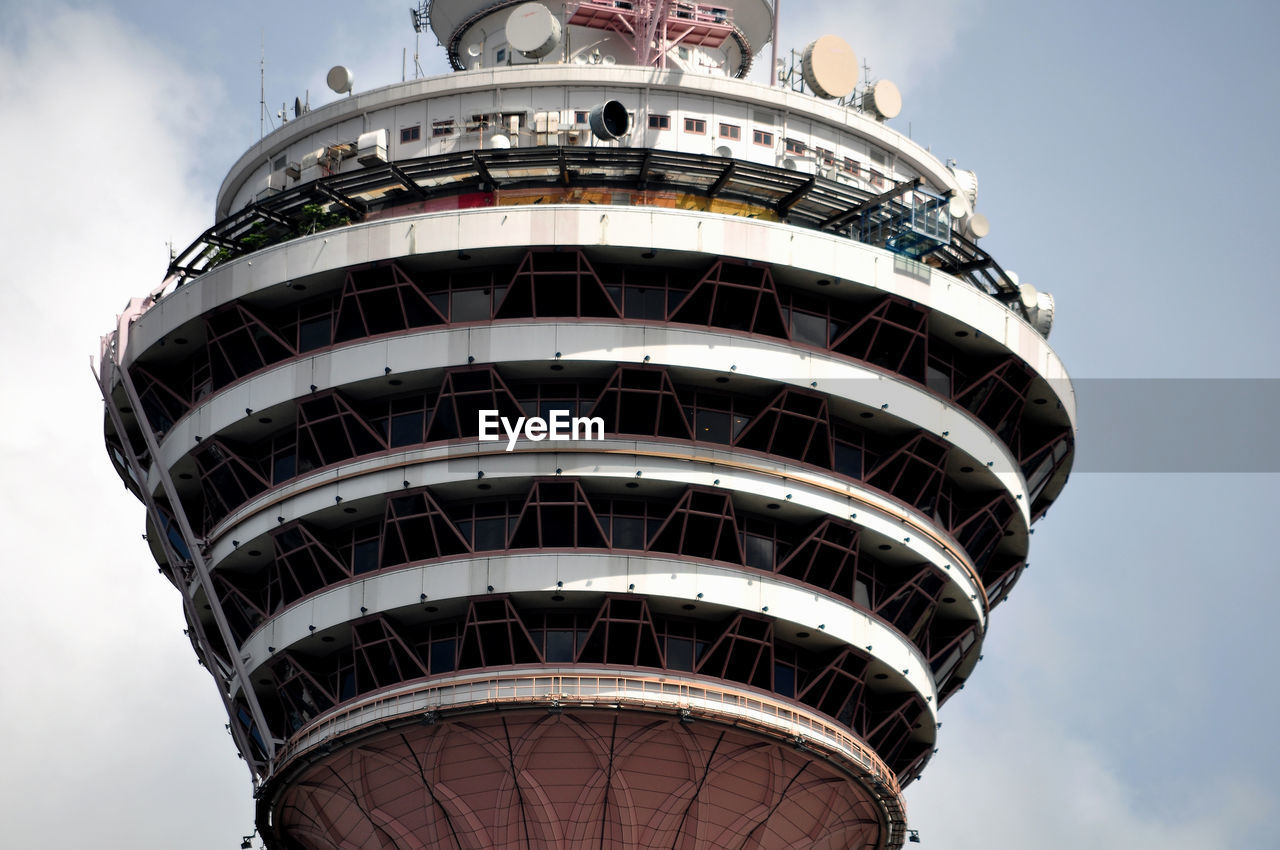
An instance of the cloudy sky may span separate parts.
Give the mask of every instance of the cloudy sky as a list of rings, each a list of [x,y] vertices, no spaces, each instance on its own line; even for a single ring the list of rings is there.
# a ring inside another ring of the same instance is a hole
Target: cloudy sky
[[[1081,456],[1066,495],[1037,528],[1029,574],[994,616],[983,662],[967,689],[942,710],[941,752],[907,799],[924,847],[958,850],[1101,847],[1162,850],[1273,847],[1280,782],[1280,739],[1270,712],[1280,694],[1270,665],[1280,564],[1271,542],[1280,471],[1272,424],[1280,413],[1274,211],[1280,82],[1273,51],[1280,10],[1273,2],[942,0],[783,1],[783,45],[799,47],[826,31],[841,35],[905,96],[897,128],[979,174],[992,254],[1059,300],[1053,342],[1079,383]],[[89,361],[128,296],[144,294],[162,279],[170,239],[181,248],[209,225],[220,176],[259,133],[259,56],[265,45],[267,101],[275,108],[309,89],[313,106],[330,100],[323,74],[338,61],[355,69],[357,89],[395,82],[414,43],[405,1],[178,4],[148,0],[90,3],[0,1],[0,120],[10,158],[0,180],[0,288],[9,317],[0,336],[0,399],[10,413],[0,427],[0,530],[6,543],[0,597],[0,819],[5,847],[230,849],[253,827],[248,771],[235,755],[215,689],[184,640],[178,595],[156,573],[141,542],[142,510],[112,474],[101,444],[101,413]],[[421,40],[425,71],[445,70],[433,37]]]

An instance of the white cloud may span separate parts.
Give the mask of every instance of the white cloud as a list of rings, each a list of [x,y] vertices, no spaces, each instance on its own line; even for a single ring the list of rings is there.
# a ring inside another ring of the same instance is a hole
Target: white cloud
[[[5,247],[0,279],[6,309],[0,343],[0,395],[7,411],[0,437],[0,535],[5,542],[0,600],[0,641],[4,646],[0,720],[6,731],[4,790],[0,803],[7,845],[51,848],[226,847],[251,827],[248,773],[219,727],[225,720],[212,683],[185,642],[178,595],[158,576],[141,540],[142,510],[112,473],[100,440],[101,404],[89,373],[89,357],[129,295],[144,294],[163,277],[168,238],[182,244],[208,225],[213,199],[189,178],[199,156],[198,134],[221,106],[215,83],[189,76],[180,63],[104,12],[45,5],[9,8],[0,45],[0,126],[5,127],[9,158],[0,210]],[[235,811],[237,821],[208,825],[210,814]]]
[[[993,848],[1036,848],[1040,850],[1074,850],[1081,847],[1122,847],[1131,850],[1216,850],[1242,846],[1267,817],[1269,792],[1243,779],[1231,779],[1195,769],[1209,766],[1189,745],[1184,751],[1183,800],[1147,800],[1142,787],[1122,778],[1119,761],[1127,756],[1104,751],[1098,743],[1076,736],[1060,712],[1025,696],[996,693],[995,682],[984,681],[981,688],[968,689],[943,710],[942,750],[909,795],[911,825],[920,831],[923,846],[962,850],[989,850]],[[1184,743],[1170,739],[1164,745],[1178,748]]]

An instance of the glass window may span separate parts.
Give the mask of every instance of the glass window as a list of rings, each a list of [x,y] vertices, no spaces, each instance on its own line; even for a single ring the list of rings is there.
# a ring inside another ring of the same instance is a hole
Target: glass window
[[[664,130],[670,128],[670,119],[669,115],[650,115],[648,121],[648,125],[650,129],[657,129]]]
[[[797,341],[821,347],[826,347],[828,341],[827,336],[827,319],[823,316],[817,316],[799,311],[794,311],[792,315],[792,326],[791,330],[793,339]]]
[[[641,550],[645,547],[644,520],[639,517],[628,517],[618,516],[613,519],[611,541],[613,548],[632,549]]]
[[[684,118],[684,130],[690,133],[705,134],[706,130],[706,120],[698,118]]]
[[[576,124],[587,124],[589,120],[588,112],[584,110],[576,110],[574,114],[575,116],[574,120]]]
[[[726,123],[719,124],[719,137],[734,140],[739,140],[741,135],[741,130],[740,126]]]
[[[454,669],[456,650],[456,639],[449,639],[436,641],[431,644],[430,655],[430,665],[432,673],[450,672]]]
[[[400,139],[401,143],[409,143],[420,139],[420,125],[413,125],[415,126],[401,128],[400,133]]]
[[[574,633],[568,630],[547,630],[545,634],[545,658],[548,663],[573,662],[575,657]]]
[[[433,122],[432,129],[432,137],[439,137],[452,135],[454,128],[454,119],[448,119],[446,120]]]
[[[773,568],[774,543],[772,539],[753,534],[745,534],[745,558],[748,566],[769,570]]]
[[[695,439],[727,444],[731,441],[730,422],[730,415],[724,412],[701,409],[696,411],[695,418]]]
[[[624,317],[662,321],[666,319],[666,293],[662,288],[636,287],[627,286],[624,293]]]
[[[452,322],[478,321],[490,319],[489,289],[475,289],[473,290],[458,290],[451,293],[451,307],[450,318]]]
[[[753,131],[753,143],[765,146],[772,146],[774,142],[774,138],[772,133],[757,129]]]
[[[799,141],[791,139],[786,139],[785,144],[785,149],[787,153],[799,155],[804,155],[806,152],[806,148],[805,144]]]
[[[498,48],[495,54],[495,63],[501,63],[505,62],[507,57],[507,53],[506,48]]]
[[[666,657],[667,667],[672,670],[693,671],[693,641],[686,638],[680,638],[668,637],[666,641]]]

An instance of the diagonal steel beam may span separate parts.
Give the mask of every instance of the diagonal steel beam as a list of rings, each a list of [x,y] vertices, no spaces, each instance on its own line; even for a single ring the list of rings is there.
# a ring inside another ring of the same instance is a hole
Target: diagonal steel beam
[[[778,201],[775,207],[780,216],[786,216],[792,208],[812,190],[816,184],[817,179],[816,175],[810,177],[803,183],[791,192]]]
[[[851,208],[828,218],[819,224],[819,229],[826,229],[841,226],[857,216],[865,214],[874,210],[895,198],[918,187],[924,181],[920,176],[911,180],[898,183],[892,188],[878,195],[874,196]]]
[[[726,167],[708,191],[708,196],[712,198],[716,197],[724,188],[736,172],[737,165],[735,161],[731,161]]]

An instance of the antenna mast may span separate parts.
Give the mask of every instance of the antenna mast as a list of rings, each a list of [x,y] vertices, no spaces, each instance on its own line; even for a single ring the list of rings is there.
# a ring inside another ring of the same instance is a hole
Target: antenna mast
[[[418,7],[410,9],[413,28],[415,32],[415,53],[414,57],[415,79],[423,75],[419,60],[419,45],[421,32],[430,26],[429,12],[430,8],[430,0],[420,0]]]
[[[264,34],[260,32],[260,141],[265,137],[265,118],[266,114],[265,97],[265,38]]]

